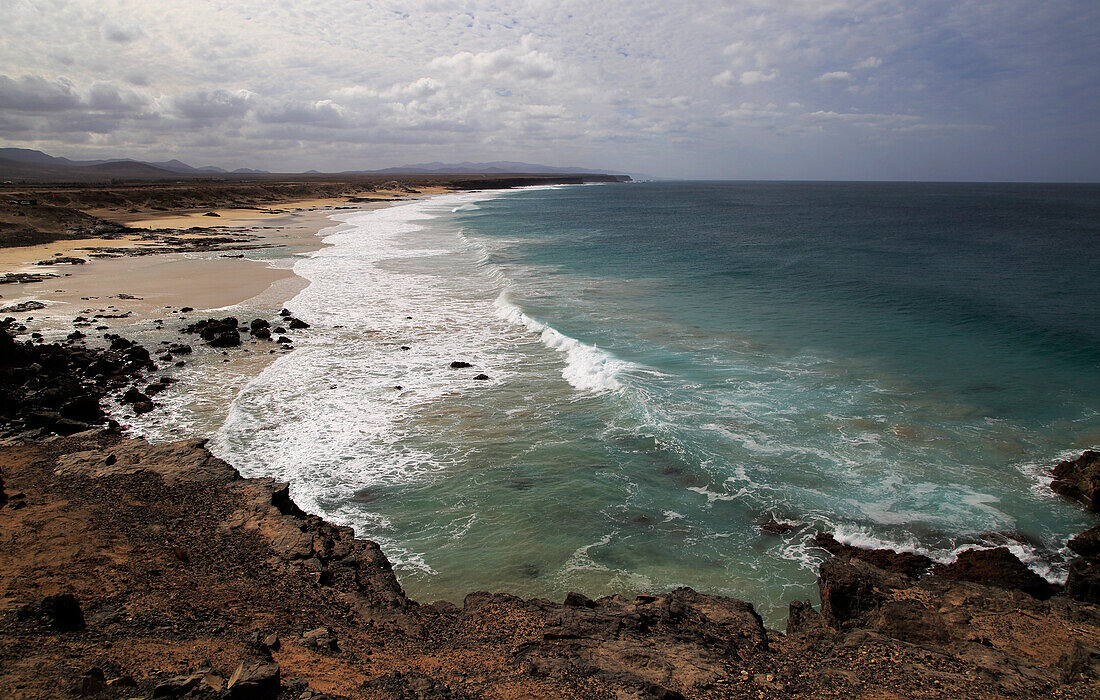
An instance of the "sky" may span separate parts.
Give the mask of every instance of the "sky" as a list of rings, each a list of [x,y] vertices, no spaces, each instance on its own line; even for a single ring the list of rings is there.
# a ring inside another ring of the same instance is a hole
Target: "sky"
[[[1095,0],[668,0],[403,0],[399,2],[356,0],[0,0],[0,143],[73,158],[127,157],[279,171],[372,169],[417,162],[511,160],[699,179],[953,180],[1100,181],[1100,3]]]

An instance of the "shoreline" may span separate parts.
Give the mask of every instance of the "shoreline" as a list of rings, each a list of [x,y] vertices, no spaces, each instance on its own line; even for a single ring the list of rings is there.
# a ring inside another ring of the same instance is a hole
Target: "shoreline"
[[[1083,697],[1097,694],[1100,671],[1100,588],[1090,588],[1100,572],[1100,527],[1087,532],[1067,591],[1044,584],[1005,548],[987,549],[941,565],[913,553],[850,546],[820,534],[818,546],[831,555],[819,569],[820,606],[792,600],[785,632],[767,628],[750,602],[683,589],[591,598],[570,592],[561,603],[500,593],[470,592],[460,604],[408,600],[382,547],[298,508],[285,485],[268,477],[248,478],[207,451],[202,440],[156,444],[101,428],[103,416],[36,428],[27,419],[45,420],[51,388],[78,393],[102,381],[104,404],[132,391],[153,404],[176,391],[155,376],[179,375],[171,361],[203,355],[209,362],[260,365],[279,353],[248,321],[233,330],[241,344],[221,352],[178,353],[170,360],[111,334],[109,352],[74,338],[57,345],[31,344],[0,352],[5,392],[32,366],[46,367],[20,388],[19,432],[0,438],[0,634],[0,695],[51,698],[58,687],[75,687],[78,694],[181,696],[192,691],[223,698],[230,677],[248,677],[250,697],[335,697],[389,698],[566,697],[588,698],[875,697],[903,695]],[[324,243],[303,233],[331,211],[295,217],[271,237],[295,235],[286,229],[297,221],[303,243]],[[1082,499],[1077,471],[1059,466],[1054,473],[1069,497]],[[153,319],[154,299],[110,301],[148,303],[150,317],[130,315],[124,335]],[[126,361],[115,375],[95,369],[112,354]],[[292,324],[267,301],[272,323]],[[157,260],[160,254],[91,263]],[[212,344],[204,335],[190,334],[191,345]],[[81,621],[76,619],[66,595],[73,596]],[[1082,456],[1081,474],[1094,466]],[[220,258],[192,261],[210,267]]]

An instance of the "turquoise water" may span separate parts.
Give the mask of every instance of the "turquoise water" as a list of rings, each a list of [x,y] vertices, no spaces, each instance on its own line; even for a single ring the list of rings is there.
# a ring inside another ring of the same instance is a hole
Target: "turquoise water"
[[[823,555],[807,543],[821,529],[850,542],[908,548],[945,560],[961,547],[1005,541],[1038,572],[1056,580],[1065,575],[1065,539],[1091,524],[1094,516],[1047,493],[1043,473],[1060,458],[1100,444],[1100,277],[1094,273],[1100,245],[1100,187],[1089,186],[741,183],[642,183],[447,195],[379,211],[337,215],[344,226],[294,269],[312,284],[287,306],[313,325],[310,337],[254,380],[236,400],[214,448],[245,472],[288,478],[298,501],[381,542],[413,598],[459,600],[469,590],[490,589],[557,598],[574,589],[591,596],[686,586],[752,600],[771,624],[782,624],[788,600],[816,596],[816,567]],[[773,517],[797,525],[785,536],[763,534],[758,526]],[[451,360],[469,361],[472,369],[450,369]]]

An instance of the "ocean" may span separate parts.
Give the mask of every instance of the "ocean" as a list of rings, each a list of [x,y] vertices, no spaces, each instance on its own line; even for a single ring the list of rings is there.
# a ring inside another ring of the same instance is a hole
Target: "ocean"
[[[558,599],[571,589],[591,596],[664,590],[679,586],[751,600],[771,625],[782,625],[791,599],[816,599],[816,568],[826,555],[810,543],[819,530],[851,543],[921,552],[945,562],[963,547],[1006,545],[1048,579],[1065,580],[1068,537],[1095,523],[1096,517],[1048,492],[1048,469],[1100,442],[1100,186],[1080,185],[650,182],[446,194],[379,210],[335,214],[322,249],[291,262],[310,285],[286,305],[312,329],[238,394],[210,447],[247,475],[289,480],[297,503],[381,543],[411,598],[457,600],[479,588]],[[761,530],[772,519],[794,526],[781,536]]]

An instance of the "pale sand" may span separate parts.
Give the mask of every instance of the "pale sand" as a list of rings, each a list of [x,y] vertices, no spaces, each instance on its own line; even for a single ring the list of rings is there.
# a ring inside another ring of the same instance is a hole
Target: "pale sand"
[[[81,257],[86,247],[125,247],[139,244],[130,238],[117,240],[87,239],[0,250],[0,272],[30,272],[62,275],[39,283],[0,285],[0,308],[34,299],[48,304],[45,309],[14,314],[21,321],[33,316],[37,327],[64,327],[76,315],[92,316],[95,312],[115,314],[130,312],[128,318],[104,320],[104,325],[117,327],[164,317],[169,308],[191,306],[198,312],[235,305],[265,294],[264,303],[276,305],[289,299],[306,285],[288,269],[294,260],[282,260],[283,268],[276,268],[263,261],[224,257],[228,255],[250,255],[249,251],[218,251],[211,253],[171,253],[119,258],[88,258],[85,265],[36,266],[32,263],[61,253]],[[239,219],[237,225],[252,223],[256,227],[247,232],[259,237],[254,243],[285,248],[288,254],[309,252],[323,246],[318,231],[341,225],[328,219],[333,209],[315,209],[293,214],[283,214],[262,219]],[[381,208],[389,203],[354,204],[360,210]],[[119,293],[139,298],[118,299]]]

